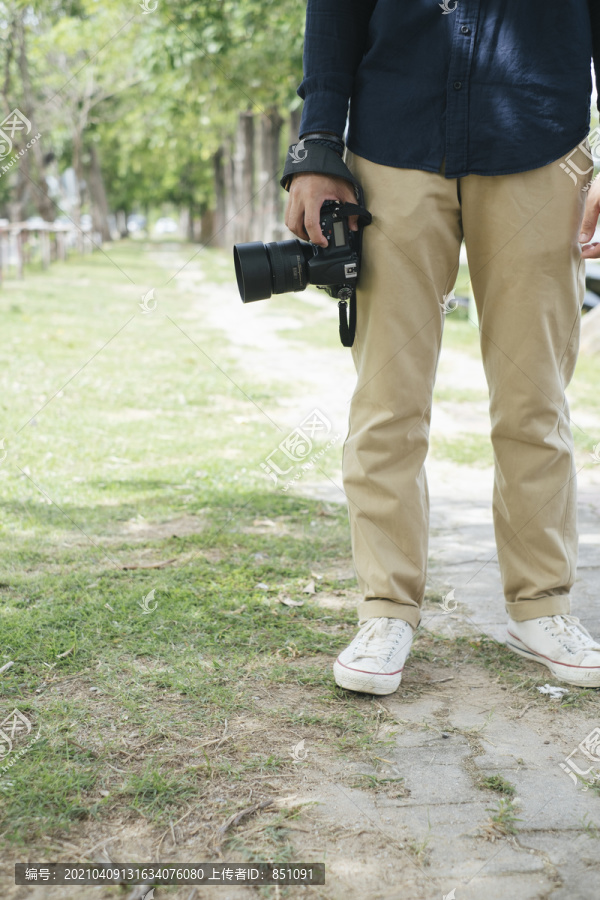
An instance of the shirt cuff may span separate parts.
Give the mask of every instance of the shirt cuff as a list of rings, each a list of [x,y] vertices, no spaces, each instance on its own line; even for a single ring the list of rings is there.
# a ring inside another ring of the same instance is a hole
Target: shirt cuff
[[[319,90],[305,94],[299,133],[301,134],[312,132],[329,131],[339,135],[344,135],[348,113],[348,96],[332,91]]]

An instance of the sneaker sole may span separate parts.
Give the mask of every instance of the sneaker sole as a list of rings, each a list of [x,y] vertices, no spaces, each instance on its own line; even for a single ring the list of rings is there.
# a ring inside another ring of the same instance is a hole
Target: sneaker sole
[[[575,686],[586,687],[600,687],[600,668],[584,668],[560,663],[536,653],[528,648],[515,636],[509,632],[510,638],[506,640],[507,647],[517,654],[526,659],[547,667],[558,680]]]
[[[334,677],[337,685],[347,690],[378,695],[387,695],[395,692],[401,683],[402,671],[391,674],[382,674],[359,671],[345,666],[337,660],[333,666]]]

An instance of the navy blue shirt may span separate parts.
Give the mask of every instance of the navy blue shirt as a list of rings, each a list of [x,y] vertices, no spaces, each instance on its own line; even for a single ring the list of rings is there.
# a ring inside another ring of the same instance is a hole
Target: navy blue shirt
[[[445,177],[507,174],[537,168],[562,157],[587,136],[589,130],[592,56],[600,89],[600,0],[445,0],[446,13],[436,0],[308,0],[304,58],[304,78],[297,92],[305,100],[299,135],[324,130],[344,135],[350,101],[347,145],[352,152],[379,164],[438,172],[445,157]]]

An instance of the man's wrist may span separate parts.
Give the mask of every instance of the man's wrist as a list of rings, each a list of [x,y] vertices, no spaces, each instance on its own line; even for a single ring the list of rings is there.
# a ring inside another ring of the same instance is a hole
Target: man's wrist
[[[292,154],[294,163],[300,162],[303,158],[296,158],[297,149],[300,144],[304,145],[305,142],[314,145],[323,145],[330,151],[335,153],[343,161],[345,146],[343,139],[334,132],[321,132],[303,132],[296,144],[292,144],[288,152]],[[291,184],[293,179],[297,173],[288,171],[286,180],[281,179],[281,185],[286,191],[290,190]],[[306,173],[307,174],[318,174],[318,171]],[[305,148],[305,159],[308,148]]]
[[[301,140],[320,144],[328,147],[342,157],[344,152],[344,141],[340,136],[333,132],[308,132],[301,135]]]
[[[343,144],[343,140],[337,133],[328,131],[320,131],[316,132],[306,132],[300,135],[300,140],[320,138],[332,140]]]

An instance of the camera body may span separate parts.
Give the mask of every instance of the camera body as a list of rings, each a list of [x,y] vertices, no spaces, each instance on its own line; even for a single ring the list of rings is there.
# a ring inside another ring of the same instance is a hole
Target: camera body
[[[357,233],[350,230],[347,217],[341,215],[339,211],[341,204],[336,201],[326,201],[321,208],[320,223],[321,229],[328,242],[328,247],[324,248],[313,245],[314,256],[307,261],[309,283],[322,288],[333,297],[345,300],[351,293],[357,281],[359,272],[359,256],[356,238]]]
[[[337,201],[324,201],[320,213],[320,223],[322,231],[328,242],[328,247],[319,247],[307,242],[296,240],[269,243],[253,242],[234,245],[234,258],[237,282],[242,301],[246,303],[268,298],[273,294],[303,291],[310,284],[317,286],[339,300],[349,300],[359,278],[360,258],[359,233],[349,230],[348,216],[341,213],[342,204]]]

